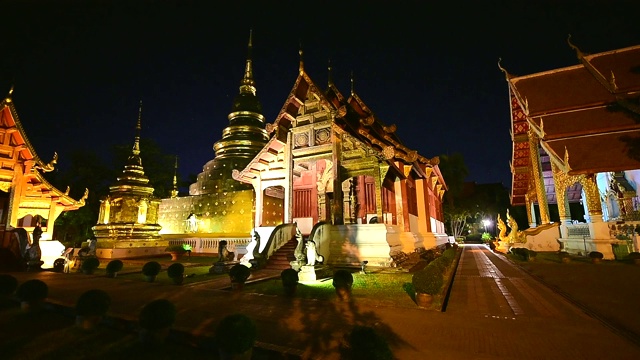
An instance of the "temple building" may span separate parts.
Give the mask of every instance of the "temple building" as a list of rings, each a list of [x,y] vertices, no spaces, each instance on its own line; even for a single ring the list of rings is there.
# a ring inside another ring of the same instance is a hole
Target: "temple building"
[[[158,209],[161,201],[153,195],[154,188],[148,184],[149,180],[145,174],[140,154],[140,141],[142,102],[140,102],[140,106],[133,147],[121,176],[117,178],[116,184],[110,186],[110,193],[101,202],[97,225],[92,228],[97,241],[98,248],[95,254],[101,258],[121,258],[147,256],[165,252],[168,241],[161,238],[159,234],[161,227],[158,223]]]
[[[236,242],[246,244],[255,225],[253,221],[255,209],[254,195],[252,186],[233,180],[232,173],[234,169],[243,169],[265,145],[268,139],[265,129],[265,119],[262,113],[262,106],[256,94],[257,90],[253,75],[252,52],[252,41],[250,36],[248,47],[248,54],[244,74],[239,87],[239,94],[235,97],[228,117],[229,125],[223,130],[222,138],[213,145],[215,157],[204,165],[203,170],[197,177],[197,181],[189,186],[189,196],[162,199],[159,218],[163,237],[169,239],[182,239],[186,236],[192,239],[204,240],[207,244],[207,248],[217,252],[217,241],[222,238]],[[276,199],[282,196],[281,192],[268,195],[275,200],[267,202],[270,216],[264,221],[270,225],[281,225],[283,210]],[[197,244],[193,243],[194,248],[200,248]]]
[[[40,244],[44,257],[48,245],[53,236],[55,219],[63,212],[75,210],[85,205],[85,201],[89,194],[87,189],[78,201],[69,196],[69,188],[64,191],[58,190],[45,179],[44,173],[53,171],[58,159],[57,154],[53,154],[53,159],[47,163],[42,161],[29,141],[20,120],[12,99],[13,88],[6,98],[0,102],[0,158],[1,162],[0,173],[0,228],[2,242],[0,247],[8,249],[11,245],[11,228],[25,228],[30,235],[35,227],[34,217],[38,215],[43,219],[41,224],[43,232]],[[59,252],[54,255],[59,257]]]
[[[512,177],[511,204],[526,206],[529,225],[533,227],[552,223],[548,205],[557,205],[559,225],[555,237],[561,250],[584,254],[594,251],[602,252],[609,259],[639,250],[634,229],[640,219],[638,211],[638,186],[640,182],[640,104],[638,100],[640,92],[640,46],[636,46],[588,55],[569,42],[570,47],[576,52],[579,61],[576,65],[523,76],[514,76],[502,68],[508,84],[510,100],[513,148],[511,165]],[[571,214],[571,202],[584,205],[584,217]]]
[[[217,156],[205,165],[196,182],[190,186],[189,196],[163,199],[160,210],[161,235],[170,241],[191,243],[195,252],[216,249],[215,245],[221,239],[243,247],[249,242],[253,229],[263,238],[258,251],[276,251],[282,242],[272,248],[273,238],[290,239],[293,227],[313,241],[328,263],[360,263],[364,260],[384,266],[392,265],[394,253],[407,253],[423,248],[432,248],[449,240],[444,230],[441,200],[447,187],[438,168],[438,157],[429,159],[406,147],[395,133],[397,126],[384,124],[352,89],[349,97],[345,97],[330,80],[325,90],[320,89],[305,71],[301,51],[298,77],[274,123],[265,124],[253,77],[250,39],[249,55],[238,95],[233,103],[228,127],[223,130],[222,139],[213,145]]]
[[[268,191],[282,191],[283,223],[296,223],[304,235],[308,234],[327,263],[358,264],[366,260],[372,265],[392,266],[394,254],[413,252],[418,249],[429,249],[448,241],[444,228],[441,200],[447,187],[438,167],[438,157],[429,159],[406,147],[396,134],[397,125],[385,125],[355,92],[353,84],[348,99],[337,89],[331,78],[331,67],[326,90],[322,90],[306,72],[300,50],[299,73],[293,87],[273,124],[268,124],[269,142],[245,168],[233,173],[236,180],[253,185],[256,195],[255,225],[267,226],[266,220],[270,214],[266,204],[272,202]]]

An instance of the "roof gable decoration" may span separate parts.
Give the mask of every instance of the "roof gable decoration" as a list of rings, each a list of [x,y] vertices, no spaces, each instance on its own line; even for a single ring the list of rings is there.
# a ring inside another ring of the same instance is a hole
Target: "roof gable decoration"
[[[88,189],[85,189],[85,193],[80,200],[76,200],[70,197],[68,191],[64,192],[59,190],[52,185],[43,177],[42,173],[53,171],[58,161],[58,154],[55,152],[50,162],[46,163],[40,159],[28,138],[19,118],[18,114],[12,99],[12,95],[14,90],[13,85],[6,98],[0,103],[0,115],[3,121],[2,126],[6,127],[7,132],[11,133],[11,143],[18,151],[18,157],[14,160],[21,161],[25,166],[26,175],[39,186],[31,187],[53,201],[59,206],[63,206],[67,210],[74,210],[85,205],[85,201],[88,196]],[[0,190],[8,192],[12,186],[12,182],[0,182]]]

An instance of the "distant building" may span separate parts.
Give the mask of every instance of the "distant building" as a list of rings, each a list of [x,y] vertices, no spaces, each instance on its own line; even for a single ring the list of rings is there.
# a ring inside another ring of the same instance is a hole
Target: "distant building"
[[[263,240],[260,251],[279,225],[293,223],[316,243],[317,249],[329,263],[359,263],[366,259],[371,264],[390,265],[393,253],[410,252],[420,248],[430,248],[448,241],[443,225],[442,200],[446,185],[438,167],[438,157],[429,159],[406,147],[395,133],[396,125],[385,125],[360,98],[352,88],[348,98],[341,94],[330,79],[326,91],[319,88],[305,71],[301,53],[299,76],[273,124],[265,124],[255,93],[250,57],[229,119],[231,124],[224,130],[222,139],[215,144],[216,158],[207,163],[197,182],[190,187],[190,196],[162,200],[160,220],[167,238],[223,238],[243,244],[250,238],[250,231],[255,227]],[[198,229],[190,236],[186,230],[191,212],[198,217]]]
[[[640,107],[640,45],[591,55],[585,54],[569,42],[576,52],[580,64],[524,76],[514,76],[505,71],[510,96],[513,149],[511,167],[513,177],[511,193],[511,204],[526,206],[530,226],[534,227],[551,223],[548,204],[556,204],[558,208],[560,228],[557,238],[564,250],[576,253],[601,252],[608,258],[613,258],[615,252],[638,251],[637,243],[633,244],[633,229],[638,219],[638,186],[640,182]],[[569,202],[581,202],[586,212],[584,218],[572,218]]]

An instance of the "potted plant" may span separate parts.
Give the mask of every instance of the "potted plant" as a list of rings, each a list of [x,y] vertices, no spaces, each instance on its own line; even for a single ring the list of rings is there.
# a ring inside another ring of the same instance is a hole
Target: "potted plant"
[[[353,278],[352,273],[348,271],[343,269],[338,269],[334,274],[332,283],[338,296],[340,300],[346,301],[351,298],[351,292],[353,284]]]
[[[59,258],[55,260],[53,264],[53,270],[56,272],[63,272],[66,262],[67,261],[63,258]]]
[[[235,264],[230,268],[229,273],[232,289],[237,290],[242,290],[244,284],[250,275],[250,269],[242,264]]]
[[[588,254],[588,255],[591,259],[594,264],[600,263],[604,257],[602,253],[597,251],[593,251]]]
[[[284,269],[281,273],[281,278],[285,293],[285,295],[289,296],[293,296],[296,292],[297,286],[299,279],[298,272],[292,268],[287,268],[289,269]]]
[[[96,268],[97,269],[98,268],[100,263],[97,257],[93,256],[87,258],[82,261],[81,270],[84,274],[93,274]]]
[[[146,346],[153,347],[162,346],[171,332],[171,329],[176,320],[177,310],[174,303],[167,299],[156,299],[147,303],[140,312],[138,318],[139,331],[138,335],[140,343]],[[146,356],[141,356],[141,358],[158,358],[158,355],[152,356],[147,353]]]
[[[238,360],[248,360],[252,358],[252,352],[257,336],[257,328],[252,319],[243,314],[238,314],[227,315],[220,322],[216,328],[215,337],[219,355],[219,359],[224,360],[229,360],[233,359]]]
[[[150,262],[145,263],[142,268],[142,272],[148,282],[151,282],[155,281],[156,276],[158,275],[161,269],[161,265],[158,262],[154,261],[148,261]]]
[[[182,245],[171,245],[167,247],[166,246],[165,251],[168,252],[171,256],[171,260],[173,261],[177,261],[183,254],[187,252]]]
[[[627,259],[631,260],[634,264],[639,265],[640,265],[640,252],[632,252],[628,254]]]
[[[118,272],[123,269],[123,263],[122,261],[118,259],[114,259],[109,262],[106,267],[106,271],[107,277],[111,278],[115,278],[116,277]]]
[[[172,279],[175,284],[180,285],[183,283],[184,278],[184,274],[185,268],[183,264],[179,263],[172,263],[167,269],[167,271],[168,277]]]
[[[440,293],[444,282],[443,275],[439,268],[433,266],[427,266],[426,268],[415,273],[412,278],[412,282],[416,295],[416,302],[419,307],[424,308],[429,308],[433,301],[433,296]]]

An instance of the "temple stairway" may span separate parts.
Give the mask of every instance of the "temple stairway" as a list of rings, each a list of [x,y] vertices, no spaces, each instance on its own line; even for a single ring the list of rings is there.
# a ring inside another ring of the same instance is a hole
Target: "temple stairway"
[[[295,238],[285,244],[273,254],[269,258],[264,268],[274,270],[283,270],[291,267],[290,264],[291,261],[295,260],[294,252],[296,247],[298,243]]]

